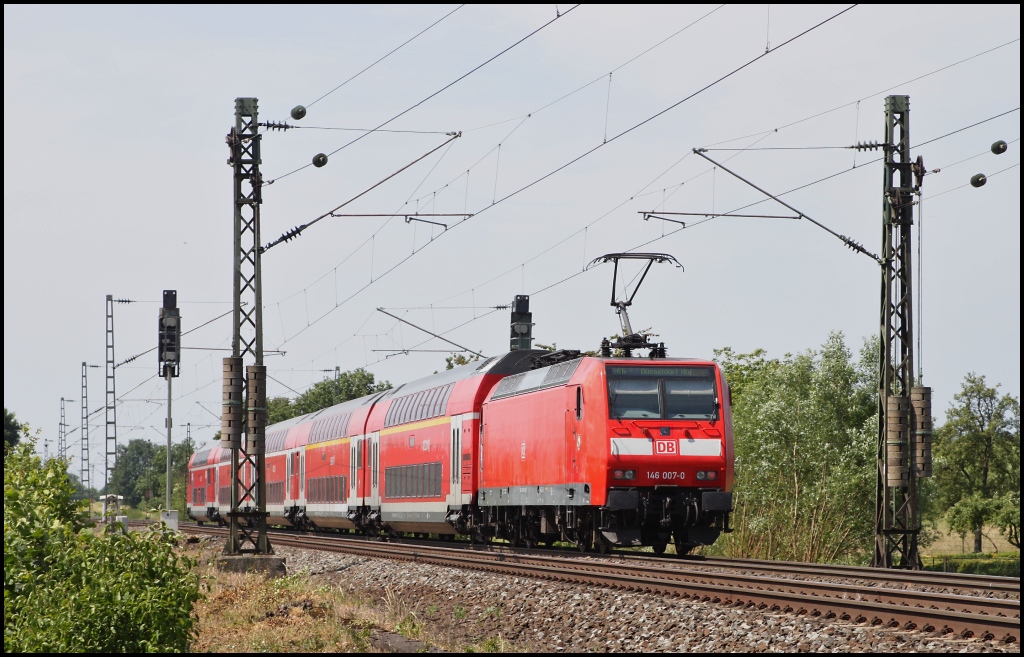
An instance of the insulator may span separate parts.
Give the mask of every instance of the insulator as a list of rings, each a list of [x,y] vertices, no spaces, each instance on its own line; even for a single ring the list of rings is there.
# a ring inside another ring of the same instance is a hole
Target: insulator
[[[971,185],[976,188],[979,188],[985,185],[987,181],[987,177],[983,173],[978,173],[971,177],[970,182]]]
[[[872,141],[868,142],[858,142],[854,148],[859,151],[874,150],[880,149],[882,145],[876,141]]]
[[[328,156],[323,153],[319,153],[313,157],[312,162],[314,166],[318,168],[322,167],[326,165],[328,161]]]
[[[295,128],[296,126],[289,125],[285,122],[270,121],[262,124],[266,129],[271,131],[276,130],[286,131],[286,130]]]
[[[1005,153],[1008,147],[1007,142],[1001,140],[994,142],[991,146],[991,152],[994,154],[1000,154]]]
[[[300,105],[297,105],[291,110],[290,114],[293,120],[300,120],[306,116],[307,111],[305,107]]]

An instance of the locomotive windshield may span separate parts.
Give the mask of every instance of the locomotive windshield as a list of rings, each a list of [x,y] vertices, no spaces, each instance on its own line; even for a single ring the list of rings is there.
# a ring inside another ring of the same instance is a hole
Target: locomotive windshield
[[[640,419],[644,418],[709,420],[717,418],[717,399],[713,367],[657,367],[635,366],[607,366],[610,418],[621,419]]]

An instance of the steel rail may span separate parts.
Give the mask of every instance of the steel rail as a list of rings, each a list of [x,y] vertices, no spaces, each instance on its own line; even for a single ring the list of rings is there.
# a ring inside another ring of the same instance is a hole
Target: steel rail
[[[925,571],[894,570],[854,566],[734,558],[659,556],[628,551],[615,550],[607,554],[592,552],[579,555],[586,558],[622,562],[626,561],[653,564],[676,569],[693,568],[720,568],[772,574],[788,574],[818,577],[831,577],[875,582],[884,584],[893,582],[895,578],[902,584],[985,591],[996,593],[1016,594],[1019,599],[1020,587],[1019,578]],[[512,554],[524,554],[554,556],[551,549],[513,548],[502,543],[490,543],[485,546],[463,542],[424,541],[417,539],[417,544],[449,548],[502,551]],[[555,550],[555,554],[576,555],[574,550]]]
[[[915,629],[1012,643],[1018,641],[1020,634],[1019,601],[898,589],[891,589],[749,575],[716,573],[631,565],[605,561],[395,543],[373,542],[325,536],[279,534],[275,540],[279,545],[479,570],[558,581],[607,586],[633,591],[657,593],[736,606],[751,607],[907,629]],[[224,530],[187,527],[186,532],[221,536]]]
[[[717,568],[774,574],[789,574],[818,577],[830,577],[891,584],[896,576],[900,584],[930,586],[939,588],[962,589],[1020,595],[1020,578],[930,571],[893,570],[834,564],[694,556],[660,556],[623,550],[616,550],[606,554],[591,552],[580,554],[582,558],[615,562],[635,562],[653,564],[674,569],[697,568]],[[513,548],[502,543],[475,544],[471,543],[415,539],[418,545],[463,549],[484,550],[524,555],[575,555],[576,551],[545,548]],[[314,534],[320,536],[372,541],[379,545],[375,538],[355,535]],[[277,532],[294,535],[294,529],[277,530]]]

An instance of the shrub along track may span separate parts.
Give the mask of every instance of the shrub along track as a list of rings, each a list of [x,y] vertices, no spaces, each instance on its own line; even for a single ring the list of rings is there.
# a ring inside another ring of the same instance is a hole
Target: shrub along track
[[[1020,579],[915,571],[886,571],[863,568],[781,562],[711,559],[700,561],[653,559],[622,554],[608,559],[580,558],[561,553],[557,557],[549,553],[438,544],[403,544],[325,534],[314,535],[274,531],[272,541],[277,545],[379,558],[385,558],[563,582],[585,584],[680,597],[739,607],[763,609],[869,624],[1014,643],[1020,640]],[[181,525],[182,532],[226,537],[226,529]],[[679,566],[689,564],[727,569],[735,572],[710,572]],[[1017,599],[973,595],[972,591],[1016,594]],[[901,588],[908,584],[962,592],[953,593]],[[837,578],[850,580],[846,583],[836,583]]]

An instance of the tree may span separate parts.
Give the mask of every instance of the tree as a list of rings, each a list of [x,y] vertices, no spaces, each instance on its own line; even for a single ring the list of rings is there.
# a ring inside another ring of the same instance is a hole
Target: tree
[[[446,370],[451,370],[458,366],[462,366],[479,360],[479,356],[475,356],[471,358],[461,354],[454,353],[450,356],[446,357]]]
[[[122,532],[111,525],[101,537],[89,530],[83,503],[75,501],[75,488],[67,477],[67,461],[57,458],[44,462],[34,454],[35,442],[29,439],[8,452],[4,462],[4,508],[5,605],[4,652],[104,652],[187,651],[197,618],[191,613],[194,603],[200,598],[198,577],[192,572],[195,561],[178,555],[176,543],[181,538],[168,532]]]
[[[772,359],[762,350],[740,355],[727,348],[715,352],[732,392],[736,463],[734,532],[724,536],[714,548],[734,556],[819,562],[862,559],[872,547],[874,500],[875,354],[868,345],[857,363],[839,333],[832,333],[820,350]]]
[[[272,424],[294,417],[314,412],[347,401],[390,389],[391,385],[387,380],[376,384],[374,375],[361,367],[351,371],[339,373],[333,378],[327,378],[315,384],[291,402],[286,397],[276,397],[268,401],[268,423]]]
[[[993,388],[986,384],[985,377],[970,373],[966,377],[947,414],[947,420],[936,432],[934,470],[939,504],[945,512],[951,529],[963,535],[972,532],[974,539],[973,552],[982,552],[982,531],[986,524],[1000,524],[1005,535],[1019,541],[1020,441],[1020,415],[1019,400],[1009,395],[999,396],[998,385]],[[1013,513],[1013,493],[1016,493],[1017,520],[1015,525],[1006,518]]]
[[[126,445],[122,444],[117,446],[117,462],[107,486],[107,493],[123,495],[125,504],[137,508],[143,500],[153,496],[154,492],[164,490],[159,480],[158,473],[154,471],[158,447],[149,441],[142,439],[132,439]],[[165,466],[159,468],[160,473],[164,472]]]
[[[280,396],[268,399],[267,403],[268,413],[268,424],[272,425],[288,419],[293,416],[291,406],[291,400],[286,397]]]
[[[4,413],[5,454],[7,449],[11,449],[19,442],[22,429],[21,425],[17,420],[14,413],[9,411],[5,406]]]

